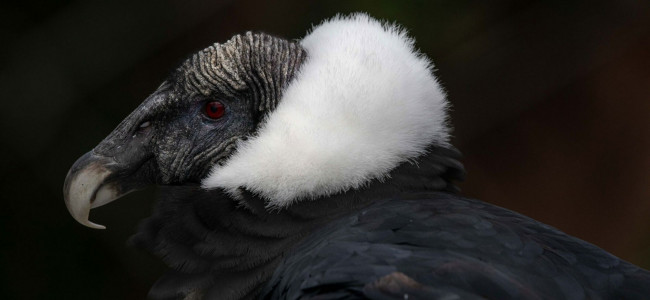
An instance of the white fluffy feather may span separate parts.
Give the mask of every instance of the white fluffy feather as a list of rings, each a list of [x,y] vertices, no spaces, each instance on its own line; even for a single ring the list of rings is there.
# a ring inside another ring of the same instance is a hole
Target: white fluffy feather
[[[234,194],[240,186],[267,199],[269,206],[284,207],[298,200],[310,199],[360,187],[373,179],[381,179],[401,163],[423,154],[428,145],[433,143],[444,145],[448,143],[449,130],[446,124],[446,101],[444,93],[433,75],[430,61],[414,49],[413,42],[404,31],[395,25],[383,24],[364,14],[357,14],[347,17],[336,17],[317,26],[300,43],[308,55],[299,72],[285,90],[277,108],[269,115],[255,136],[240,144],[235,154],[222,166],[214,166],[211,173],[202,183],[204,188],[224,188]]]

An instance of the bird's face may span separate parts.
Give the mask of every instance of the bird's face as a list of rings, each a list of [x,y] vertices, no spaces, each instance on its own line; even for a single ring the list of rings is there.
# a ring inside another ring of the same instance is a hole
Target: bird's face
[[[282,67],[288,62],[281,60],[266,63],[266,69],[246,63],[256,55],[252,43],[260,39],[271,44],[289,45],[287,41],[262,35],[237,36],[225,44],[212,46],[192,56],[167,78],[163,84],[136,109],[108,136],[92,150],[77,160],[68,173],[64,186],[65,203],[73,217],[82,224],[95,228],[104,227],[88,221],[89,210],[114,200],[131,191],[137,190],[151,184],[174,185],[187,185],[198,184],[209,172],[214,165],[221,163],[231,155],[239,141],[252,133],[265,113],[273,107],[277,96],[264,91],[284,84],[276,76],[291,77],[292,69]],[[297,57],[302,49],[294,46],[292,53],[286,53],[285,58]],[[242,58],[242,51],[250,56],[244,62]]]
[[[179,69],[153,94],[148,98],[105,139],[90,153],[99,157],[109,157],[125,168],[137,168],[139,174],[145,182],[168,185],[197,184],[209,172],[210,167],[226,159],[233,150],[237,142],[252,132],[258,122],[252,104],[252,96],[244,91],[236,96],[226,95],[216,86],[194,88],[186,84],[187,77],[198,70]]]

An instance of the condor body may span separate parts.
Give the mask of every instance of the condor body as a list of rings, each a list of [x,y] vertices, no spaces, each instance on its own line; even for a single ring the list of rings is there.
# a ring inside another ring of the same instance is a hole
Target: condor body
[[[303,39],[295,42],[259,33],[241,34],[222,44],[216,44],[190,57],[100,144],[76,162],[65,179],[64,194],[67,207],[76,220],[89,227],[104,228],[88,220],[90,210],[150,184],[161,185],[161,198],[153,215],[143,222],[132,242],[158,255],[172,269],[153,286],[149,297],[156,299],[365,299],[644,299],[650,296],[650,274],[590,244],[511,211],[456,195],[455,181],[464,178],[459,152],[450,145],[446,95],[434,76],[430,60],[416,51],[412,41],[400,27],[379,22],[362,13],[346,17],[336,17],[317,26]]]

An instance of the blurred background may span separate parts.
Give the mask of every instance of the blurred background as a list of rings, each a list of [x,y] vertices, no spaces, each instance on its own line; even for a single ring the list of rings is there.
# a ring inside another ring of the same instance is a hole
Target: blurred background
[[[0,294],[3,299],[141,299],[165,268],[159,260],[125,244],[140,220],[150,214],[157,192],[152,188],[93,211],[92,220],[109,228],[101,232],[77,224],[66,211],[61,192],[66,171],[78,157],[96,145],[189,54],[248,30],[260,31],[299,40],[311,26],[335,14],[365,10],[375,17],[403,24],[416,39],[418,48],[432,58],[453,106],[454,144],[464,152],[468,174],[462,193],[521,212],[595,244],[633,263],[650,269],[650,1],[302,1],[229,1],[53,1],[37,0],[0,3],[0,56],[2,195],[0,214]]]

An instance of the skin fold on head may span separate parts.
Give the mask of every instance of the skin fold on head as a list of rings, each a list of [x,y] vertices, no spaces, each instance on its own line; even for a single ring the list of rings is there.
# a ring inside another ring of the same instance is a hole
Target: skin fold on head
[[[92,150],[77,160],[71,168],[65,180],[63,192],[66,206],[73,217],[82,224],[94,228],[105,228],[88,220],[90,209],[106,204],[132,191],[140,189],[152,184],[173,185],[198,185],[214,165],[221,163],[231,155],[239,141],[252,134],[266,114],[275,108],[282,90],[299,68],[306,55],[304,51],[298,44],[265,34],[249,32],[243,35],[237,35],[225,43],[211,46],[190,57],[164,81],[162,85],[125,119],[118,125],[116,129]]]

